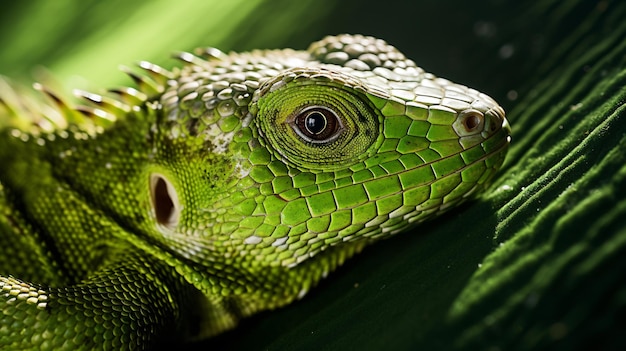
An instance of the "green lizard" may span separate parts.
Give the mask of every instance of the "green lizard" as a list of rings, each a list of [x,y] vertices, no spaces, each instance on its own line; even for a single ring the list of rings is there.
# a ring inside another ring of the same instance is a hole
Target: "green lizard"
[[[233,327],[239,319],[259,311],[279,307],[304,296],[317,282],[368,244],[446,211],[485,189],[504,159],[511,133],[502,108],[485,94],[427,73],[383,40],[363,36],[339,35],[313,43],[307,51],[275,50],[225,54],[212,48],[177,55],[184,67],[169,71],[147,62],[138,64],[144,74],[129,73],[139,87],[115,89],[102,95],[78,91],[91,105],[74,107],[43,86],[35,85],[55,103],[36,108],[6,86],[0,93],[0,275],[0,343],[3,349],[75,350],[80,349],[145,349],[164,339],[200,339]]]

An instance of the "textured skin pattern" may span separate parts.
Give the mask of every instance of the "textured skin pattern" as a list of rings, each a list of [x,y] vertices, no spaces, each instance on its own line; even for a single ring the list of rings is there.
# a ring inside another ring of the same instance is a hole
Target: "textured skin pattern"
[[[0,340],[6,349],[147,348],[162,339],[203,338],[234,326],[237,320],[260,310],[278,307],[302,296],[322,278],[369,243],[436,215],[483,191],[504,160],[511,133],[501,107],[485,94],[428,74],[381,39],[344,35],[313,42],[308,51],[279,50],[224,54],[211,48],[176,55],[186,64],[170,72],[146,62],[139,64],[146,74],[129,73],[139,87],[110,91],[115,98],[77,91],[93,105],[72,107],[46,88],[38,86],[57,107],[39,107],[5,87],[0,92],[3,103],[0,107],[0,244],[5,249],[0,256]]]

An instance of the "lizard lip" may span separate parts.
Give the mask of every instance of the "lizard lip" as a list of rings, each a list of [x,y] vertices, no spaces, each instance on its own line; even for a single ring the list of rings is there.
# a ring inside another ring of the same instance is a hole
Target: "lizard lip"
[[[511,127],[506,117],[503,114],[499,116],[502,118],[501,129],[505,130],[510,140],[511,132]]]

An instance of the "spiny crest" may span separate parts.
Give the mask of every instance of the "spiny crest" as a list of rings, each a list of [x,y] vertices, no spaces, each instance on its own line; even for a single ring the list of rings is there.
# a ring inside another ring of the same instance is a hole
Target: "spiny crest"
[[[149,101],[155,100],[165,91],[167,86],[172,84],[171,80],[179,78],[179,69],[169,71],[155,64],[145,61],[140,61],[137,65],[143,72],[137,73],[128,67],[120,66],[120,70],[127,74],[133,81],[137,87],[121,87],[109,89],[106,95],[102,95],[77,89],[72,92],[74,96],[88,102],[86,105],[70,103],[68,98],[58,89],[51,88],[51,84],[34,83],[33,88],[47,97],[47,101],[43,99],[35,97],[32,93],[13,84],[9,83],[7,79],[0,77],[0,127],[12,127],[28,134],[38,135],[42,133],[50,133],[56,130],[63,130],[73,126],[90,134],[106,128],[116,120]],[[172,56],[180,60],[193,71],[203,71],[210,61],[221,60],[227,55],[215,47],[197,48],[195,54],[184,52],[177,53]]]
[[[48,113],[46,115],[54,118],[44,118],[44,113],[37,113],[46,109],[44,105],[30,94],[23,87],[11,84],[6,78],[0,76],[0,128],[12,127],[21,130],[28,130],[32,128],[45,128],[51,124],[58,122],[60,116],[52,111],[52,114]]]
[[[34,83],[33,88],[47,97],[48,102],[36,97],[31,93],[11,83],[6,79],[0,76],[0,127],[12,127],[22,132],[34,135],[53,132],[57,130],[63,130],[73,126],[89,134],[98,133],[133,110],[150,101],[156,100],[179,75],[179,69],[168,70],[155,64],[145,61],[141,61],[136,65],[142,70],[138,73],[128,67],[120,66],[120,70],[128,75],[135,84],[135,88],[126,86],[109,89],[106,94],[99,94],[77,89],[72,94],[88,104],[73,104],[61,93],[46,84]],[[202,70],[209,61],[221,60],[227,55],[215,48],[209,47],[196,49],[195,54],[184,52],[175,53],[173,57],[183,62],[193,70]]]

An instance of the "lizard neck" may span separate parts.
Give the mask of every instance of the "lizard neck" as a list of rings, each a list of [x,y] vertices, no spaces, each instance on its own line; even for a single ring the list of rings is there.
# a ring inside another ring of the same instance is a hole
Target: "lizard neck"
[[[15,214],[28,219],[29,228],[14,228],[18,231],[37,237],[47,244],[51,257],[66,274],[60,274],[78,280],[100,265],[111,248],[125,245],[124,235],[132,228],[145,225],[149,216],[148,177],[144,175],[146,166],[151,156],[152,144],[150,126],[156,123],[157,111],[147,108],[129,114],[98,134],[90,134],[70,128],[36,136],[13,129],[0,131],[5,135],[0,138],[0,182]],[[85,240],[85,235],[89,235],[89,240]]]

